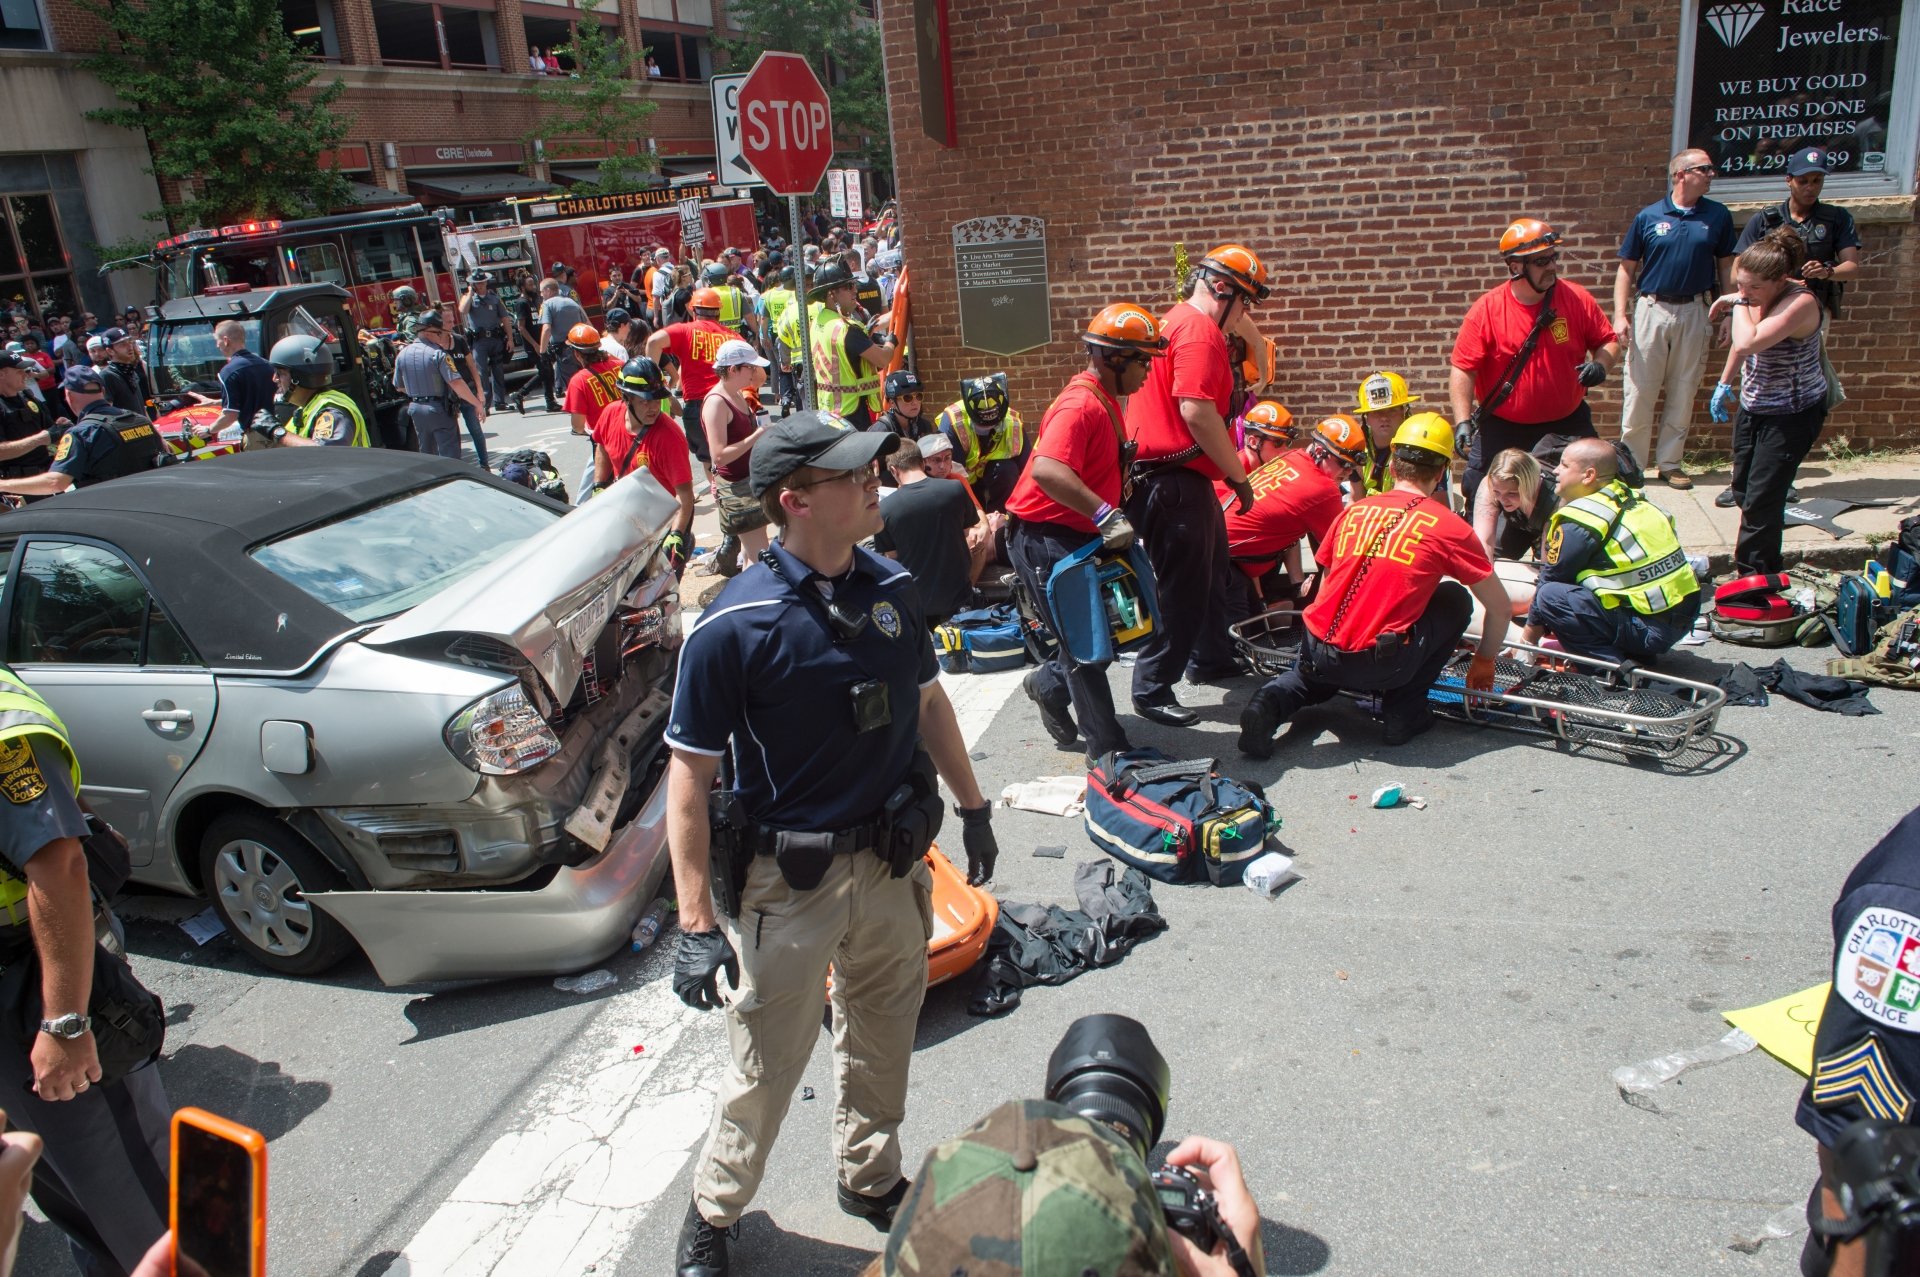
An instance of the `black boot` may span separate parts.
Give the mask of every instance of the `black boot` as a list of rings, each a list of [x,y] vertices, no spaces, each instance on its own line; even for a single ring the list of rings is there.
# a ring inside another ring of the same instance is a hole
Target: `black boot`
[[[1056,744],[1063,748],[1070,748],[1078,740],[1078,732],[1069,707],[1049,703],[1036,692],[1035,681],[1040,671],[1036,670],[1028,673],[1023,679],[1023,690],[1038,708],[1043,726]]]
[[[895,1210],[910,1189],[910,1181],[903,1176],[888,1193],[875,1196],[860,1194],[842,1184],[837,1187],[839,1203],[844,1212],[867,1219],[878,1231],[889,1232],[893,1224]]]
[[[1436,716],[1424,703],[1413,715],[1405,719],[1387,718],[1384,727],[1384,743],[1390,746],[1399,746],[1407,743],[1431,729],[1435,724]]]
[[[1241,726],[1237,747],[1241,754],[1264,761],[1272,756],[1275,736],[1283,721],[1278,709],[1264,689],[1255,693],[1243,709],[1240,720]]]
[[[699,1211],[696,1203],[690,1200],[688,1211],[680,1233],[676,1255],[675,1277],[726,1277],[729,1271],[728,1236],[735,1230],[717,1228],[706,1221]]]

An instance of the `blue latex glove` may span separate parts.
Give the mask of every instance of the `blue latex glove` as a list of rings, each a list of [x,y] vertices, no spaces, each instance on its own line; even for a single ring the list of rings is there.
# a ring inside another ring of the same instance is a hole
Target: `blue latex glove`
[[[1710,414],[1713,421],[1725,423],[1732,419],[1731,406],[1735,399],[1735,388],[1728,383],[1720,382],[1715,387],[1710,403]]]

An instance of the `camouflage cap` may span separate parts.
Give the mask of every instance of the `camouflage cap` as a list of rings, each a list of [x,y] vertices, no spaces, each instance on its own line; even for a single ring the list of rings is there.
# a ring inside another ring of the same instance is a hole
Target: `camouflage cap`
[[[1177,1271],[1161,1212],[1145,1166],[1131,1149],[1108,1129],[1051,1102],[1028,1100],[1004,1103],[966,1132],[932,1149],[899,1209],[882,1257],[887,1277],[1171,1277]]]

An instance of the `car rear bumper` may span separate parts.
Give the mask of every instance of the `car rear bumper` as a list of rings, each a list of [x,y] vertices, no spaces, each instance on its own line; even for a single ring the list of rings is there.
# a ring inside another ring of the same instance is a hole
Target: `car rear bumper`
[[[629,941],[631,930],[668,868],[665,816],[666,788],[663,777],[633,820],[617,831],[605,851],[577,868],[563,868],[540,890],[430,890],[315,893],[308,898],[347,929],[370,958],[382,982],[390,986],[430,981],[550,975],[572,972],[604,959]]]

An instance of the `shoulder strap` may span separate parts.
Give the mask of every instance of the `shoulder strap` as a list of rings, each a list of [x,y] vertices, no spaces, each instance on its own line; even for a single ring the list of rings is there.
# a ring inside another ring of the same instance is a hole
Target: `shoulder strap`
[[[1557,316],[1553,309],[1553,294],[1558,281],[1549,288],[1541,304],[1541,310],[1494,392],[1480,404],[1477,415],[1492,415],[1511,393],[1537,345],[1540,335]]]

